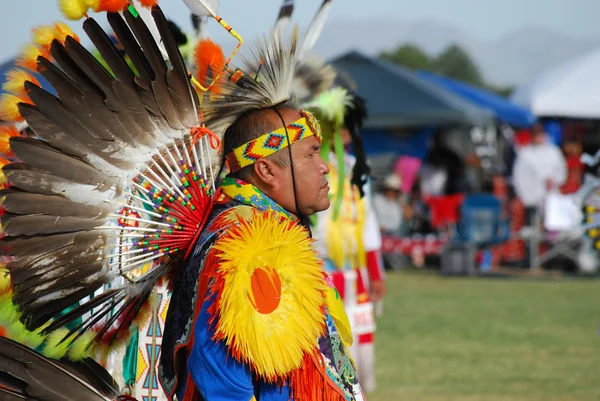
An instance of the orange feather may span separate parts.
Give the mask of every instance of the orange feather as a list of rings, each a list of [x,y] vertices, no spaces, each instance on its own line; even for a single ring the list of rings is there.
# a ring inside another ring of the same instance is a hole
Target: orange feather
[[[129,5],[129,0],[99,0],[97,5],[93,11],[100,12],[104,11],[107,12],[112,12],[114,13],[125,10]]]
[[[206,87],[209,71],[214,78],[218,73],[222,71],[225,66],[225,57],[222,48],[209,39],[205,39],[200,41],[199,41],[195,48],[194,57],[195,64],[196,78],[202,86]],[[217,93],[221,93],[221,89],[218,81],[211,89],[212,92]]]

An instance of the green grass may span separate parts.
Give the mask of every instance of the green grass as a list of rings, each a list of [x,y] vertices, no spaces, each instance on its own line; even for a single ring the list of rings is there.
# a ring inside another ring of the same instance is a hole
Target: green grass
[[[600,337],[597,332],[600,322],[600,283],[596,280],[501,280],[474,278],[444,278],[437,274],[415,273],[389,273],[388,278],[388,294],[385,301],[384,314],[379,320],[376,338],[377,356],[377,390],[367,396],[368,401],[516,401],[600,400]]]

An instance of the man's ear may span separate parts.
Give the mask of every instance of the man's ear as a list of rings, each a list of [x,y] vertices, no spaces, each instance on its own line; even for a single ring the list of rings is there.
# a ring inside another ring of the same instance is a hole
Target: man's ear
[[[279,180],[277,176],[276,166],[271,160],[260,159],[253,164],[254,174],[255,172],[256,177],[266,185],[272,188],[278,188]]]

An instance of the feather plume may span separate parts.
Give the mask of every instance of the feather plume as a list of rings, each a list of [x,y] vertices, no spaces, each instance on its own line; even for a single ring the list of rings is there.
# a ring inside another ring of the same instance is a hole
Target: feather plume
[[[29,44],[24,47],[19,55],[16,60],[16,65],[28,69],[32,71],[36,71],[37,67],[37,59],[40,57],[50,57],[47,51],[40,49],[37,45]]]
[[[264,109],[288,101],[292,100],[292,83],[296,61],[298,31],[296,27],[293,34],[291,42],[288,46],[284,46],[279,39],[275,41],[273,36],[269,39],[263,39],[263,46],[258,47],[252,54],[252,59],[245,59],[245,75],[234,83],[231,78],[236,77],[236,73],[231,73],[229,79],[224,82],[223,86],[224,94],[215,97],[206,105],[204,113],[208,125],[216,134],[221,136],[230,125],[242,115],[250,111]],[[260,70],[260,76],[255,79]]]
[[[13,69],[7,73],[6,80],[2,87],[4,91],[8,92],[16,96],[22,97],[26,96],[24,84],[27,81],[34,83],[36,85],[40,86],[38,80],[31,74],[26,71],[19,69]]]
[[[45,26],[39,26],[32,29],[33,42],[37,45],[48,51],[52,42],[56,36],[56,32],[54,26],[49,26],[43,25]]]
[[[158,2],[158,0],[138,0],[143,7],[151,8],[157,6]]]
[[[10,138],[19,137],[20,133],[14,125],[5,125],[0,127],[0,153],[7,156],[12,156],[13,154],[9,142]]]
[[[316,97],[328,90],[334,85],[337,73],[331,65],[325,63],[321,60],[313,57],[307,57],[299,62],[295,74],[293,83],[294,93],[301,103]]]
[[[89,9],[89,7],[85,0],[59,0],[58,4],[62,14],[68,19],[73,20],[80,20],[86,14]]]
[[[80,38],[76,35],[68,25],[62,22],[56,22],[54,26],[55,33],[55,37],[59,42],[63,43],[65,42],[67,37],[71,37],[77,41],[80,42]]]
[[[0,120],[15,122],[23,121],[23,118],[20,113],[18,108],[19,103],[25,103],[24,99],[11,94],[4,93],[0,97]]]
[[[203,39],[197,43],[194,53],[195,65],[195,76],[202,86],[206,87],[208,84],[207,82],[209,78],[211,79],[217,75],[225,66],[226,61],[221,47],[209,39]],[[224,79],[223,75],[211,88],[212,93],[221,93],[222,91],[221,85]]]
[[[129,5],[129,0],[98,0],[97,4],[94,8],[94,12],[107,12],[116,13],[125,10]]]

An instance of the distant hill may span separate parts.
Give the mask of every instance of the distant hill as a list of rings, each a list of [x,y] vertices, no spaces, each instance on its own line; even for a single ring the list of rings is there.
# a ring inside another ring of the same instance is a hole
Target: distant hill
[[[467,50],[477,63],[488,82],[500,85],[519,85],[527,82],[549,68],[600,47],[600,38],[594,40],[575,38],[544,28],[531,27],[510,33],[492,42],[485,42],[454,26],[429,20],[410,22],[392,19],[388,20],[347,21],[341,22],[333,20],[327,24],[316,48],[318,54],[329,58],[353,49],[357,49],[369,55],[377,55],[380,51],[393,48],[399,44],[407,42],[415,43],[431,54],[437,53],[451,43],[457,43]]]

